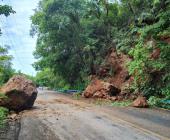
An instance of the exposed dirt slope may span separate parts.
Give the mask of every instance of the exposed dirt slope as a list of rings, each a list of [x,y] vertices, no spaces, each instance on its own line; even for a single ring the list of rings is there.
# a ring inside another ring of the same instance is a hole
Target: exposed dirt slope
[[[128,98],[129,100],[129,98],[133,99],[137,97],[132,97],[130,93],[130,84],[132,83],[133,79],[133,77],[129,75],[127,67],[127,62],[129,62],[131,60],[128,55],[121,53],[118,54],[115,49],[112,49],[108,55],[107,56],[104,63],[100,68],[97,74],[92,76],[92,81],[86,89],[83,95],[87,95],[85,94],[88,93],[88,95],[93,95],[90,97],[100,98],[105,98],[113,100],[120,100]],[[101,88],[98,88],[100,84],[97,83],[102,83],[102,81],[107,83],[105,84],[109,85],[109,84],[111,85],[121,91],[114,94],[110,93],[108,93],[108,90],[101,90]],[[102,96],[105,95],[109,95],[114,96],[116,97],[111,98],[107,96]],[[92,89],[99,89],[94,92],[93,92],[94,90]],[[88,98],[89,98],[89,96],[84,96]],[[90,89],[92,90],[90,92],[89,88]],[[94,95],[98,94],[97,95],[97,96]],[[91,87],[92,87],[94,88],[90,88]],[[98,82],[99,81],[101,82]],[[97,84],[94,84],[95,83]],[[120,94],[117,94],[118,93]]]

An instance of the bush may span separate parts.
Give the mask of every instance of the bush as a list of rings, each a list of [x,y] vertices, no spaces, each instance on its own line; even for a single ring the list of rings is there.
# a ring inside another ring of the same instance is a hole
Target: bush
[[[162,100],[161,98],[158,98],[154,96],[151,96],[148,100],[148,104],[152,107],[158,107],[168,109],[170,109],[170,103],[166,102],[166,100]]]
[[[5,123],[5,120],[8,114],[8,109],[4,108],[5,107],[0,107],[0,127],[3,127]]]
[[[151,96],[148,100],[148,104],[151,106],[160,106],[161,102],[161,99],[154,96]]]

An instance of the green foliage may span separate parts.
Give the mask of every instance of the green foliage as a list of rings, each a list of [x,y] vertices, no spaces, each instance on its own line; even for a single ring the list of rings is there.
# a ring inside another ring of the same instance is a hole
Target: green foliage
[[[163,100],[160,98],[153,96],[151,96],[148,100],[148,104],[152,107],[156,107],[154,106],[162,108],[170,109],[170,103],[168,103],[164,100]]]
[[[8,51],[7,48],[1,47],[0,48],[0,85],[1,85],[7,82],[9,79],[10,78],[12,77],[15,71],[12,69],[11,65],[11,61],[12,57],[8,55]]]
[[[32,29],[31,34],[38,33],[38,38],[36,50],[34,54],[36,58],[40,58],[38,62],[33,65],[38,70],[42,70],[46,68],[49,68],[54,76],[58,77],[58,75],[72,87],[82,85],[81,87],[86,84],[86,77],[91,74],[95,74],[97,69],[96,68],[102,61],[111,45],[111,24],[114,24],[111,19],[118,12],[112,13],[111,10],[117,10],[117,4],[116,3],[107,7],[107,5],[103,3],[96,3],[96,1],[76,0],[70,1],[54,0],[50,1],[42,0],[39,5],[39,7],[32,18]],[[103,7],[105,9],[103,12]],[[107,12],[109,9],[109,13]],[[95,8],[92,7],[95,6]]]
[[[35,78],[35,81],[38,86],[48,87],[52,88],[56,88],[57,86],[57,88],[68,89],[70,88],[70,85],[65,82],[59,75],[55,75],[54,77],[54,75],[50,69],[45,69],[42,71],[38,72]]]
[[[140,21],[137,25],[142,24],[142,27],[138,27],[137,31],[140,35],[138,38],[137,42],[135,43],[135,47],[130,50],[129,53],[133,59],[128,65],[130,74],[133,75],[135,88],[138,92],[142,93],[149,98],[150,96],[154,96],[160,98],[169,98],[170,94],[170,87],[169,89],[170,81],[170,77],[169,73],[170,69],[169,64],[170,66],[170,59],[169,55],[170,51],[170,44],[167,43],[169,42],[164,41],[164,38],[170,38],[169,34],[170,32],[169,27],[170,21],[169,17],[170,11],[170,3],[167,1],[160,1],[158,0],[157,2],[153,1],[150,12],[149,10],[148,12],[148,16],[151,15],[149,16],[155,15],[155,17],[150,20],[149,19],[145,17],[145,18],[140,17],[142,21]],[[158,54],[157,58],[154,58],[154,51],[156,51],[156,49]],[[160,49],[160,55],[159,53],[158,49],[159,51]]]
[[[0,127],[3,127],[5,123],[5,120],[8,114],[8,109],[4,108],[5,107],[0,107]]]
[[[12,13],[16,13],[15,12],[12,8],[11,6],[5,5],[0,5],[0,15],[3,15],[8,16]]]
[[[135,89],[136,89],[140,90],[148,81],[149,80],[149,76],[147,72],[146,71],[147,64],[149,59],[149,49],[148,51],[147,47],[143,47],[143,45],[144,44],[140,43],[138,44],[137,44],[135,48],[131,49],[131,51],[129,51],[129,55],[134,57],[133,58],[134,60],[130,62],[129,62],[128,66],[129,64],[129,73],[134,76],[134,83]]]
[[[161,102],[160,98],[154,97],[156,96],[151,96],[148,100],[148,104],[151,106],[160,106]]]

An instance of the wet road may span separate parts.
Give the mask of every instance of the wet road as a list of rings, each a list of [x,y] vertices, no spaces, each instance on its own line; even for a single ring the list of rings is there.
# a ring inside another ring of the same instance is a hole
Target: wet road
[[[128,108],[124,108],[118,109],[119,108],[101,107],[97,107],[93,105],[86,103],[82,101],[73,100],[66,96],[57,94],[53,92],[43,92],[41,91],[35,104],[34,109],[27,111],[23,111],[22,118],[20,124],[20,131],[17,139],[20,140],[160,140],[160,139],[164,140],[169,139],[169,134],[165,135],[169,130],[169,114],[164,112],[163,117],[166,113],[167,116],[162,120],[153,119],[153,122],[147,119],[147,111],[143,111],[143,113],[137,109]],[[159,132],[164,131],[166,133],[157,133],[156,131],[152,131],[152,128],[157,126],[156,130],[163,129]],[[152,109],[148,118],[153,114]],[[159,111],[160,117],[162,114]]]
[[[118,118],[128,122],[137,127],[142,128],[140,129],[145,129],[146,131],[150,131],[162,136],[166,136],[164,137],[170,138],[170,111],[166,110],[154,109],[141,109],[129,107],[127,108],[118,108],[108,107],[108,110],[105,111],[111,115],[113,115]]]

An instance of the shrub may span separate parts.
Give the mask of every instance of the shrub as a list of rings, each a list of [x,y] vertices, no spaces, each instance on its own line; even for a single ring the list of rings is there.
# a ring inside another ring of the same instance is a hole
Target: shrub
[[[3,127],[5,123],[5,120],[8,114],[8,109],[4,108],[5,107],[0,107],[0,127]]]
[[[170,103],[165,100],[163,100],[160,98],[154,97],[156,96],[151,96],[148,100],[148,104],[152,107],[158,107],[163,108],[170,109]]]
[[[161,99],[154,96],[151,96],[148,100],[148,104],[151,106],[160,106],[161,102]]]

